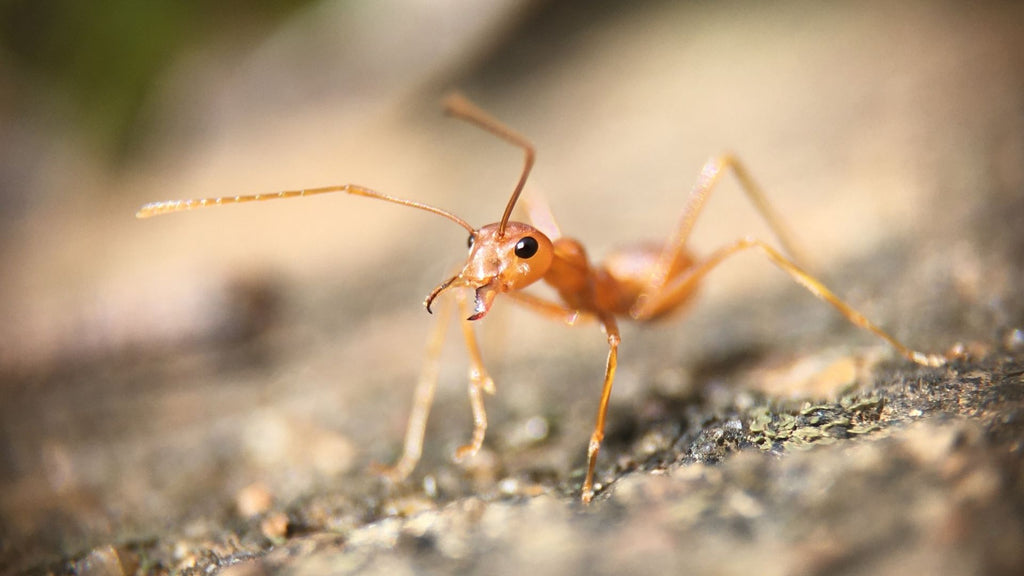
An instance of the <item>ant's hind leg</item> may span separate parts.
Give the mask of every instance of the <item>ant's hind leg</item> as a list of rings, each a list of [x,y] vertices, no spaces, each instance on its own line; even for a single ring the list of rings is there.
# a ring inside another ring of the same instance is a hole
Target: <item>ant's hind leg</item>
[[[940,355],[925,353],[911,349],[872,322],[866,317],[837,296],[820,281],[806,272],[776,249],[760,240],[744,238],[718,250],[705,259],[695,264],[692,268],[672,282],[656,298],[655,305],[661,301],[672,302],[678,293],[692,290],[697,283],[727,258],[747,249],[755,249],[762,253],[775,265],[790,275],[792,279],[810,292],[816,297],[830,304],[851,323],[870,332],[885,341],[904,357],[916,363],[927,366],[936,367],[946,364],[947,358]]]
[[[453,313],[450,300],[446,300],[443,307],[439,312],[435,326],[428,339],[426,358],[415,390],[413,404],[408,423],[403,445],[403,452],[399,460],[391,466],[373,465],[373,471],[396,483],[402,481],[411,473],[421,458],[427,422],[435,394],[439,374],[441,350],[449,321]]]
[[[761,187],[756,183],[743,163],[733,154],[723,154],[705,162],[691,191],[678,226],[666,244],[647,282],[647,286],[640,296],[631,313],[634,318],[643,318],[655,315],[655,308],[652,301],[670,280],[672,267],[686,248],[693,229],[707,200],[725,172],[731,170],[737,179],[741,188],[791,259],[803,266],[807,259],[794,241],[789,229],[769,203]]]

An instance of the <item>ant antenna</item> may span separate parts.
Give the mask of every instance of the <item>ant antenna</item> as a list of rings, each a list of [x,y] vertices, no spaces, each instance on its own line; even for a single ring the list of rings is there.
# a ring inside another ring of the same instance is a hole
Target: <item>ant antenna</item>
[[[469,223],[448,211],[418,202],[395,197],[356,185],[347,184],[345,185],[297,190],[291,190],[265,194],[241,195],[211,198],[154,202],[142,206],[136,214],[136,218],[143,219],[168,213],[188,211],[205,207],[272,200],[340,192],[377,199],[425,211],[442,216],[463,227],[472,234],[475,230]]]
[[[534,162],[535,152],[533,147],[526,138],[505,125],[475,105],[458,91],[447,96],[444,100],[444,107],[447,114],[466,120],[491,133],[523,149],[525,154],[524,168],[500,221],[496,235],[499,239],[504,236],[505,229],[514,207],[523,189]]]

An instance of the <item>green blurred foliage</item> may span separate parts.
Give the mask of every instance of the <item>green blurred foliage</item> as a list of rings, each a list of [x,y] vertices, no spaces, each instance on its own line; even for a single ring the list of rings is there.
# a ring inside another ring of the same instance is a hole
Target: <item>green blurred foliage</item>
[[[110,160],[122,160],[129,155],[140,130],[140,114],[159,77],[183,51],[214,42],[223,46],[257,39],[280,21],[315,0],[14,0],[0,0],[0,55],[19,86],[6,88],[25,106],[33,106],[36,113],[47,114],[46,106],[61,107]]]

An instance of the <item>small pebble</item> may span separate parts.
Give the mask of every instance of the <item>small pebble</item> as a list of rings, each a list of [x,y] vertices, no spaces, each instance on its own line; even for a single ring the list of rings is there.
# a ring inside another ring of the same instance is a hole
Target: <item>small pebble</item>
[[[93,549],[85,558],[75,563],[75,573],[85,576],[121,576],[126,573],[117,550],[113,546],[107,545]]]
[[[275,541],[283,541],[287,535],[289,524],[289,520],[286,514],[282,512],[278,512],[269,515],[260,522],[260,528],[263,535],[270,540]]]
[[[255,483],[247,486],[238,492],[235,497],[235,506],[238,514],[244,518],[250,518],[267,512],[271,507],[273,503],[273,497],[267,486],[261,483]]]

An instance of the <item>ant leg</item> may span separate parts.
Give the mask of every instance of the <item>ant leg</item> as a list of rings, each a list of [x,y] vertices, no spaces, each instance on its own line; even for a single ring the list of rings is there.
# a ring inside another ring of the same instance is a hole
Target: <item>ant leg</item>
[[[528,222],[547,236],[550,240],[554,241],[562,236],[560,229],[547,201],[543,194],[535,188],[531,187],[530,193],[522,198],[522,204],[527,216]]]
[[[631,314],[635,318],[653,316],[651,300],[668,282],[671,269],[678,258],[684,252],[691,233],[705,203],[726,170],[731,169],[742,189],[782,246],[795,262],[806,262],[806,258],[793,240],[788,228],[782,221],[777,212],[773,210],[760,186],[754,181],[746,167],[733,154],[726,154],[710,159],[704,164],[690,194],[679,225],[666,244],[652,273]]]
[[[544,299],[527,293],[519,292],[509,292],[505,294],[513,301],[526,307],[534,312],[553,320],[570,326],[574,326],[581,320],[588,320],[593,318],[592,315],[581,310],[569,308],[561,304]]]
[[[460,311],[460,319],[464,337],[470,361],[468,390],[474,425],[471,442],[458,448],[455,455],[457,461],[474,456],[482,446],[488,423],[483,398],[483,392],[492,395],[496,392],[493,380],[484,368],[478,344],[471,322],[465,318],[471,313],[464,292],[459,291],[458,295]]]
[[[778,267],[789,274],[798,283],[818,298],[832,305],[851,323],[874,334],[888,343],[901,355],[916,363],[927,366],[936,367],[944,365],[948,360],[943,356],[924,353],[911,349],[876,325],[836,295],[818,280],[806,272],[772,246],[755,239],[745,238],[718,250],[689,270],[675,281],[663,292],[654,299],[652,308],[656,313],[658,302],[671,303],[675,295],[692,289],[703,277],[729,257],[744,250],[757,249],[766,256]]]
[[[427,422],[434,397],[439,374],[440,356],[444,339],[452,312],[450,300],[446,300],[433,330],[428,339],[426,358],[415,390],[412,410],[409,417],[403,445],[403,452],[399,460],[391,466],[374,465],[372,470],[394,482],[400,482],[410,474],[420,460]]]
[[[593,481],[597,458],[604,435],[605,422],[617,364],[618,347],[621,340],[617,324],[613,316],[601,316],[602,328],[607,336],[609,347],[604,380],[595,426],[588,445],[588,455],[587,470],[581,493],[581,500],[588,504],[594,496]],[[508,297],[551,319],[573,325],[581,318],[588,319],[592,318],[591,314],[583,311],[571,309],[559,304],[525,293],[509,292]]]
[[[606,416],[617,364],[617,351],[621,340],[617,324],[612,316],[602,318],[603,328],[607,336],[609,347],[602,393],[600,401],[594,430],[589,441],[588,452],[587,472],[582,486],[581,497],[583,503],[589,503],[594,496],[593,479],[596,466],[596,461],[604,434]]]

